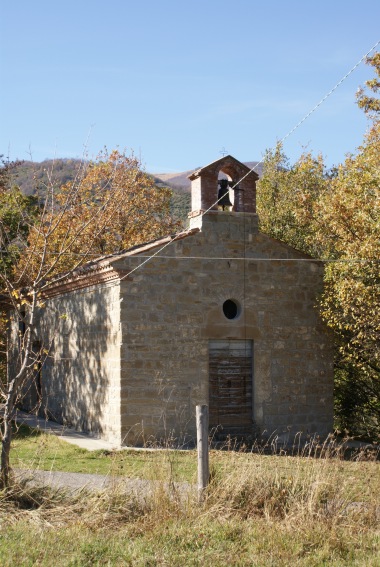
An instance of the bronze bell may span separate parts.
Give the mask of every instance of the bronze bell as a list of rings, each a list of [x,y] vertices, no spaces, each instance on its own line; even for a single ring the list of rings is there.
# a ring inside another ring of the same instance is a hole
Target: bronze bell
[[[227,179],[222,179],[218,181],[219,188],[218,191],[218,205],[223,207],[223,211],[225,207],[232,207],[232,203],[230,202],[229,195],[229,183]]]

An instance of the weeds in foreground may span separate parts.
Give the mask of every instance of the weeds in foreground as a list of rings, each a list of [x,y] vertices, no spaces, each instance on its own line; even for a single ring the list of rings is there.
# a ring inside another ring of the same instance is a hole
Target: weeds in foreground
[[[9,493],[0,495],[0,524],[7,527],[6,532],[0,532],[0,564],[5,565],[50,565],[53,556],[60,565],[168,565],[172,566],[197,565],[299,565],[304,566],[341,565],[377,566],[379,547],[379,499],[353,505],[347,496],[347,484],[337,470],[328,471],[328,461],[318,468],[315,460],[304,463],[293,462],[293,477],[283,477],[275,470],[266,468],[265,457],[255,456],[256,466],[249,466],[238,453],[228,455],[234,462],[235,470],[226,474],[218,473],[211,482],[202,506],[197,502],[195,489],[160,481],[147,484],[142,491],[140,484],[126,493],[124,483],[117,482],[100,492],[79,491],[74,493],[35,486],[26,480],[13,486]],[[359,468],[369,463],[355,463]]]
[[[356,451],[350,460],[344,460],[345,449],[334,442],[324,446],[315,440],[315,446],[305,445],[297,456],[285,455],[277,456],[237,449],[237,445],[230,445],[231,450],[211,451],[210,460],[212,467],[211,481],[202,504],[197,501],[196,486],[185,482],[189,460],[197,460],[194,452],[161,451],[148,453],[148,462],[139,469],[149,480],[133,482],[127,490],[122,477],[114,478],[105,490],[95,492],[87,490],[72,492],[36,486],[30,477],[14,483],[10,491],[0,494],[0,524],[7,527],[6,535],[0,530],[0,564],[50,565],[52,556],[59,554],[59,565],[197,565],[316,565],[377,565],[379,553],[380,491],[379,464],[374,453]],[[123,462],[128,468],[128,459],[143,458],[142,453],[124,453]],[[103,455],[116,460],[115,473],[120,470],[119,455]],[[184,458],[186,465],[176,466]]]

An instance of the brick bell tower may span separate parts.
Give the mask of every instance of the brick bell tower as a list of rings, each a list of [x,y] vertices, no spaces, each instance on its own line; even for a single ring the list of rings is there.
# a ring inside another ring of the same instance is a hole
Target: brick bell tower
[[[200,226],[200,221],[203,214],[248,213],[256,215],[256,182],[259,178],[258,174],[231,156],[227,155],[193,172],[189,177],[191,184],[192,209],[189,215],[190,221],[190,227]]]

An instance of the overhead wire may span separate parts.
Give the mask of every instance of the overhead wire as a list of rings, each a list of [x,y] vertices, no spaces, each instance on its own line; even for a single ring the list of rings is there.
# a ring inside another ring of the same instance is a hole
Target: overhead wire
[[[211,257],[205,256],[165,256],[156,256],[155,257],[163,259],[172,259],[185,260],[189,259],[194,260],[196,259],[201,260],[219,260],[217,261],[225,260],[230,261],[235,260],[239,261],[276,262],[319,262],[342,263],[362,263],[369,262],[380,263],[380,259],[349,258],[347,259],[338,258],[340,259],[306,258],[284,258],[280,257],[276,258],[270,258],[250,257],[246,256],[240,257],[230,257],[224,256],[220,257],[212,256]],[[130,258],[150,258],[153,256],[143,256],[140,255],[136,256],[130,256]]]
[[[370,50],[365,53],[361,58],[336,84],[304,117],[284,136],[278,141],[282,143],[310,117],[323,103],[326,99],[330,97],[335,91],[354,71],[369,55],[380,43],[380,39],[372,46]],[[264,162],[264,157],[260,161],[256,162],[254,166],[230,188],[233,190],[249,175],[260,165]],[[227,192],[217,199],[208,209],[203,212],[201,216],[203,216],[212,210],[218,203],[222,199],[229,193]]]
[[[379,39],[360,59],[335,85],[300,121],[284,136],[280,140],[281,144],[289,137],[320,107],[338,88],[355,70],[374,50],[380,43]],[[154,258],[175,241],[175,236],[173,239],[163,245],[160,249],[150,256],[138,266],[134,268],[127,274],[120,279],[125,279],[133,273],[141,268],[152,259]],[[263,158],[258,162],[243,176],[231,187],[232,191],[235,188],[263,162],[265,158]],[[226,194],[219,197],[207,210],[203,211],[200,215],[201,218],[213,209],[223,197],[227,196],[227,191]]]
[[[318,258],[314,257],[306,258],[286,258],[282,257],[270,258],[253,257],[247,256],[239,257],[235,256],[231,257],[227,256],[203,256],[181,255],[180,257],[173,255],[159,255],[159,253],[152,255],[141,254],[137,252],[135,255],[125,256],[131,259],[150,258],[167,259],[190,260],[198,259],[201,260],[220,260],[254,261],[269,262],[274,261],[278,262],[279,261],[289,262],[293,261],[316,262],[338,262],[380,262],[380,259],[370,258],[351,258],[347,259],[337,258]],[[114,256],[118,255],[118,253],[112,254],[104,258],[99,258],[99,254],[92,254],[68,253],[60,254],[59,252],[48,254],[52,256],[61,256],[65,255],[70,256],[82,256],[89,257],[93,256],[97,259],[106,261]],[[171,244],[173,240],[168,243]]]
[[[163,258],[167,259],[171,258],[182,259],[224,260],[228,260],[264,262],[278,261],[287,262],[291,261],[314,262],[320,261],[327,262],[340,262],[345,263],[356,262],[376,262],[376,260],[370,259],[332,259],[300,258],[296,259],[288,258],[263,258],[245,257],[221,257],[191,256],[162,256],[159,254],[176,241],[183,238],[178,235],[174,235],[172,239],[167,242],[151,255],[143,255],[129,256],[129,258],[134,258],[138,259],[145,258],[143,262],[140,263],[126,274],[119,279],[121,281],[127,278],[133,273],[140,269],[149,262],[155,258]],[[322,105],[371,53],[380,43],[379,39],[362,57],[308,113],[284,136],[281,138],[280,142],[284,142],[289,137]],[[233,189],[257,168],[264,160],[264,158],[258,162],[242,177],[230,188]],[[199,214],[201,218],[213,209],[225,195],[222,195],[206,210]],[[87,257],[94,256],[99,258],[99,254],[86,254]],[[75,256],[79,256],[82,254],[76,253]]]

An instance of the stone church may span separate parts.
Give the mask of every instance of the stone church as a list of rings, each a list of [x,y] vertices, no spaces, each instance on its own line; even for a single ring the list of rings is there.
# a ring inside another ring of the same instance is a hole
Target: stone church
[[[192,173],[192,208],[188,230],[88,263],[71,278],[49,286],[45,310],[41,311],[38,341],[50,347],[50,355],[38,371],[35,384],[25,397],[25,406],[30,408],[40,399],[42,412],[57,421],[97,435],[119,446],[171,441],[179,444],[195,439],[195,407],[199,404],[209,404],[211,433],[246,437],[278,435],[282,440],[298,433],[324,435],[331,431],[333,415],[332,343],[316,310],[316,299],[323,283],[323,264],[260,232],[256,210],[256,190],[257,174],[231,156],[226,156]]]

